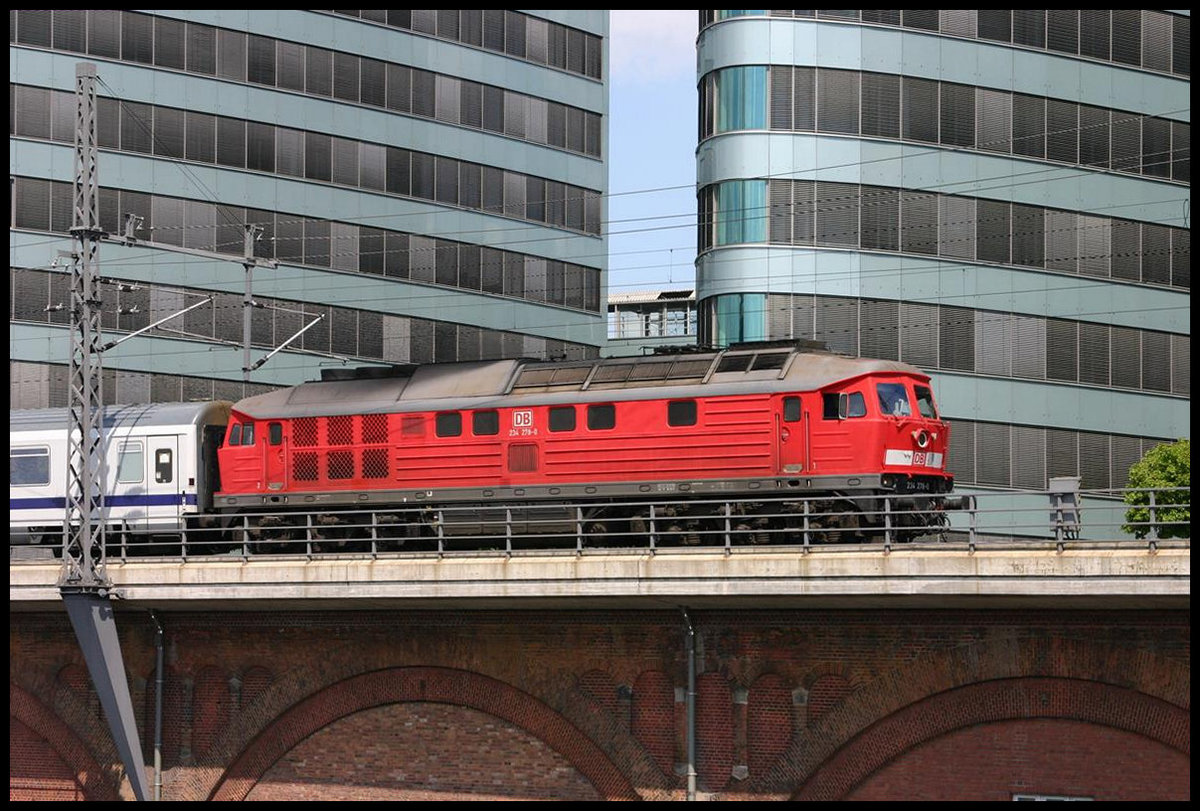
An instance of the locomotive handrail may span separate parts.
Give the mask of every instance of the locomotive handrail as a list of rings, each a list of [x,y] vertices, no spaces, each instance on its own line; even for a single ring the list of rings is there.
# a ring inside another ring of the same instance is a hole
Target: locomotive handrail
[[[904,526],[906,497],[890,496],[840,509],[817,511],[823,499],[776,495],[757,497],[754,502],[718,498],[633,500],[604,505],[628,511],[627,517],[605,517],[601,529],[589,525],[589,503],[408,506],[402,508],[293,512],[267,510],[243,513],[208,527],[198,522],[174,533],[124,526],[111,528],[107,553],[110,563],[149,557],[173,557],[185,560],[221,557],[247,560],[262,556],[317,558],[329,555],[380,556],[512,555],[561,553],[577,555],[639,549],[650,555],[720,549],[727,555],[764,550],[794,549],[801,554],[851,549],[878,549],[884,556],[903,546],[936,544],[937,548],[975,551],[982,546],[1052,546],[1060,551],[1096,543],[1146,546],[1150,552],[1166,542],[1190,547],[1190,519],[1165,512],[1189,508],[1190,488],[1082,489],[1075,507],[1080,522],[1076,537],[1065,538],[1055,525],[1053,492],[1020,490],[969,493],[951,500],[956,508],[943,511],[929,526]],[[46,533],[40,546],[21,542],[10,533],[10,562],[60,553],[66,527],[58,525]],[[1127,515],[1126,494],[1149,492],[1146,519],[1136,520]],[[878,530],[865,537],[862,526],[875,525]],[[1179,495],[1162,497],[1173,489]]]

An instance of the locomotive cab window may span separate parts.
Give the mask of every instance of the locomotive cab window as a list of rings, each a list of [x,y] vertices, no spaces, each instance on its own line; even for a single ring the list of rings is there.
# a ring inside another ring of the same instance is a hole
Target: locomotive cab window
[[[475,411],[472,416],[472,431],[474,436],[497,435],[499,432],[499,416],[497,411]]]
[[[917,400],[918,413],[923,417],[933,419],[937,419],[937,412],[934,404],[932,392],[928,387],[917,385],[915,389]]]
[[[822,394],[823,414],[823,420],[838,420],[850,418],[857,418],[866,416],[865,398],[861,392],[840,393],[832,392]]]
[[[229,433],[229,440],[228,444],[231,446],[237,446],[241,444],[241,434],[242,424],[236,422],[232,424]]]
[[[282,424],[277,422],[268,423],[268,443],[273,446],[281,445],[283,440]]]
[[[254,423],[243,423],[242,440],[241,444],[244,446],[249,446],[254,444]]]
[[[173,452],[169,449],[159,449],[155,451],[155,479],[156,483],[168,483],[173,481]]]
[[[683,401],[669,401],[667,408],[667,417],[668,425],[673,426],[684,426],[695,425],[697,421],[697,411],[696,402],[692,400],[687,400]]]
[[[142,443],[138,441],[121,443],[118,450],[117,473],[117,483],[135,483],[142,482],[144,477],[144,456]]]
[[[589,405],[587,409],[587,422],[589,430],[606,430],[615,428],[615,406],[611,404],[604,404],[602,405]]]
[[[798,397],[785,397],[783,401],[783,418],[784,422],[798,422],[801,418],[801,399]]]
[[[44,485],[50,483],[50,457],[48,447],[10,448],[10,486],[29,485]]]
[[[905,385],[897,383],[881,383],[876,385],[881,414],[899,417],[910,416],[912,413]]]
[[[441,412],[436,415],[436,423],[435,432],[438,437],[447,437],[460,436],[462,433],[462,418],[460,412]]]
[[[554,432],[575,430],[576,424],[576,416],[574,406],[566,406],[564,407],[552,407],[549,412],[549,430]]]

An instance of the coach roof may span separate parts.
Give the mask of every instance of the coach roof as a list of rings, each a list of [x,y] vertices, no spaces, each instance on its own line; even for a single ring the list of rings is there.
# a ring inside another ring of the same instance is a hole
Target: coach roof
[[[103,426],[107,429],[113,428],[150,427],[163,428],[215,423],[226,424],[231,403],[224,401],[205,401],[201,402],[138,404],[130,405],[109,405],[104,407]],[[68,408],[47,408],[45,409],[10,410],[10,433],[50,430],[66,430],[70,421]]]

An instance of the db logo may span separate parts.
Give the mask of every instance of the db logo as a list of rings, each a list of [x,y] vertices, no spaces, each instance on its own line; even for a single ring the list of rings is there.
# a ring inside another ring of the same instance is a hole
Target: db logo
[[[914,452],[913,457],[913,466],[926,466],[926,452]]]
[[[514,411],[512,414],[514,428],[533,427],[533,415],[532,411],[524,410],[519,411]]]

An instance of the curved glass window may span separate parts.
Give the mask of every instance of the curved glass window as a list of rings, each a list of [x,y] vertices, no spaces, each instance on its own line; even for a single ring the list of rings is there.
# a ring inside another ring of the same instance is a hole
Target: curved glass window
[[[747,66],[724,69],[717,72],[716,81],[716,132],[762,129],[767,127],[766,115],[767,109],[767,66]]]
[[[715,320],[713,332],[716,345],[725,346],[731,343],[766,340],[766,294],[757,293],[723,295],[715,297]]]
[[[716,245],[722,245],[755,242],[765,242],[767,238],[767,180],[748,180],[744,181],[731,181],[718,184],[716,190],[714,220]]]

